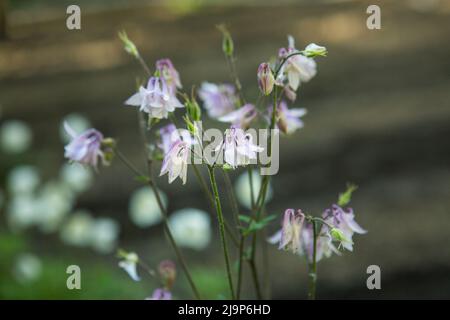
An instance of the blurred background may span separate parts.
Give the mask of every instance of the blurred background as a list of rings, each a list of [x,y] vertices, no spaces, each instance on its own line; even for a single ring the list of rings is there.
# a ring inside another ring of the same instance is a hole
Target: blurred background
[[[320,261],[318,268],[318,297],[326,299],[343,298],[395,299],[450,298],[450,105],[450,18],[450,0],[360,1],[276,1],[237,1],[177,0],[155,1],[85,0],[76,2],[81,8],[81,30],[66,29],[66,9],[73,1],[0,0],[0,299],[145,299],[159,284],[141,272],[143,280],[135,283],[117,265],[116,248],[137,252],[152,268],[164,259],[176,259],[165,241],[156,205],[149,192],[118,161],[98,172],[64,164],[63,147],[67,140],[60,126],[64,119],[79,131],[92,126],[119,140],[123,150],[140,168],[145,168],[135,109],[124,107],[123,102],[135,91],[136,77],[146,77],[137,62],[125,52],[117,36],[118,31],[125,29],[151,67],[157,58],[170,57],[180,73],[184,87],[198,86],[202,81],[229,82],[229,74],[221,50],[221,36],[214,25],[225,23],[234,37],[238,71],[248,101],[257,98],[256,70],[260,62],[267,60],[287,44],[287,34],[294,35],[298,49],[312,42],[327,46],[329,53],[327,58],[318,59],[318,76],[301,87],[299,97],[294,106],[308,108],[304,128],[292,136],[281,140],[280,171],[272,180],[272,198],[268,205],[268,213],[281,215],[287,207],[302,208],[308,212],[319,214],[336,200],[349,181],[359,185],[352,202],[357,221],[370,232],[364,236],[355,236],[355,251]],[[178,181],[169,186],[165,177],[160,180],[175,232],[204,297],[221,299],[227,288],[215,215],[210,210],[191,171],[186,187]],[[301,299],[307,296],[307,268],[305,260],[268,246],[273,299]],[[373,2],[381,6],[382,30],[368,30],[366,9]],[[81,290],[68,290],[66,268],[73,264],[80,265],[82,274]],[[367,290],[368,265],[378,265],[381,269],[381,290]],[[192,298],[186,281],[180,270],[173,292],[175,298]],[[232,175],[244,210],[249,192],[240,176],[244,171],[239,170]],[[244,283],[244,298],[255,297],[250,280]],[[280,227],[278,219],[269,227],[271,232]]]

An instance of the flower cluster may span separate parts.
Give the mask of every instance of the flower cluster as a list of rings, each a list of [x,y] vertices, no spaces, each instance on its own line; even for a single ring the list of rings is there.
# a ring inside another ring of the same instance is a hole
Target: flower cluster
[[[305,217],[305,214],[300,210],[288,209],[285,211],[281,229],[267,240],[271,243],[279,245],[279,249],[290,251],[295,254],[307,257],[308,261],[312,262],[314,251],[314,241],[316,241],[315,247],[316,253],[316,261],[320,261],[324,257],[330,257],[333,253],[340,254],[338,249],[343,248],[353,252],[353,237],[354,233],[363,234],[367,232],[354,220],[353,210],[350,208],[346,210],[334,203],[331,208],[325,210],[322,215],[322,219],[315,220],[322,225],[320,228],[316,227],[316,233],[313,229],[316,224],[311,222],[312,217]]]

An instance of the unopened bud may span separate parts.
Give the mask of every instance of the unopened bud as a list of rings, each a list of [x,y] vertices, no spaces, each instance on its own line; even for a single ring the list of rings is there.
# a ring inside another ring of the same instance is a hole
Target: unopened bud
[[[136,58],[139,56],[139,53],[136,46],[135,45],[128,37],[125,31],[120,31],[118,34],[124,45],[124,49],[130,54]]]
[[[164,285],[167,289],[171,288],[175,280],[176,276],[176,268],[175,263],[169,260],[164,260],[159,264],[158,271],[162,281]]]
[[[267,96],[268,95],[272,92],[275,82],[275,80],[271,69],[268,63],[261,63],[258,68],[257,76],[258,80],[258,84],[260,89],[263,94]]]
[[[323,56],[324,58],[327,54],[327,50],[326,47],[321,46],[314,44],[316,43],[312,43],[308,45],[303,52],[307,57]]]

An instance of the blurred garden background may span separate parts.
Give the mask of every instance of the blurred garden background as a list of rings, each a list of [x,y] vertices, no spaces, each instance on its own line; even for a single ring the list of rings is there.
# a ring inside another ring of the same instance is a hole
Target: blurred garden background
[[[142,272],[142,281],[134,282],[117,266],[116,249],[136,251],[149,265],[156,267],[161,260],[176,258],[165,240],[156,205],[145,188],[118,161],[96,172],[80,167],[66,165],[62,148],[68,140],[61,129],[63,119],[79,130],[92,126],[118,140],[124,152],[143,169],[144,163],[135,110],[122,104],[135,90],[137,77],[146,77],[138,63],[124,51],[117,32],[124,29],[150,65],[163,56],[171,58],[180,73],[184,87],[199,86],[202,81],[231,82],[221,48],[221,36],[215,26],[225,22],[234,38],[238,70],[247,100],[255,100],[258,94],[256,72],[258,65],[276,54],[278,49],[287,45],[287,34],[293,34],[299,49],[312,42],[327,46],[330,55],[318,61],[318,76],[302,87],[295,106],[308,108],[304,129],[280,142],[280,171],[273,179],[268,213],[281,215],[287,207],[301,208],[308,212],[318,214],[335,201],[349,181],[359,185],[352,202],[358,221],[369,233],[363,237],[355,236],[355,250],[320,262],[318,268],[318,298],[368,298],[372,299],[425,298],[450,298],[450,0],[358,1],[331,0],[233,1],[181,0],[149,1],[91,0],[76,1],[0,0],[0,299],[145,299],[159,284]],[[204,199],[200,187],[192,177],[184,187],[178,182],[168,185],[165,177],[159,184],[166,197],[172,223],[203,296],[212,299],[221,298],[226,290],[226,280],[215,216]],[[269,245],[272,299],[306,299],[307,268],[304,260]],[[382,30],[368,30],[366,9],[371,3],[381,6]],[[81,8],[81,30],[66,29],[66,7],[77,3]],[[68,290],[66,268],[71,264],[80,265],[82,290]],[[367,290],[368,265],[380,265],[382,290]],[[180,271],[173,293],[175,298],[192,298],[186,280]],[[243,169],[233,173],[237,191],[244,205],[249,192],[240,176]],[[245,283],[244,298],[254,297],[250,281]],[[278,218],[269,229],[274,232],[279,226]],[[208,125],[223,126],[213,121]]]

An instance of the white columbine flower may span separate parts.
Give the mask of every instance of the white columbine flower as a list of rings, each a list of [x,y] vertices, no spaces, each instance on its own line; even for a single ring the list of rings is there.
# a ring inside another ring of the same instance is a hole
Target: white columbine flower
[[[238,109],[218,118],[217,120],[230,123],[234,126],[241,129],[246,130],[249,126],[251,122],[257,115],[257,110],[253,104],[246,104]]]
[[[293,134],[297,129],[303,128],[304,124],[300,118],[307,114],[307,110],[303,108],[293,108],[289,109],[285,101],[281,101],[277,109],[276,120],[277,120],[276,125],[280,131],[288,135]],[[273,107],[269,105],[269,119],[271,119]]]
[[[3,123],[0,128],[0,147],[2,151],[13,154],[18,153],[24,152],[30,147],[32,140],[32,133],[30,128],[24,122],[17,120],[10,120]]]
[[[247,133],[247,134],[241,129],[233,126],[225,131],[225,136],[224,140],[216,149],[216,151],[220,151],[223,147],[225,162],[235,169],[238,166],[250,164],[251,160],[257,160],[257,153],[263,151],[264,149],[254,144],[251,134]]]
[[[164,118],[168,118],[169,113],[175,111],[175,108],[180,108],[184,107],[177,98],[174,91],[168,86],[165,79],[161,77],[151,77],[149,80],[146,88],[142,87],[139,88],[139,92],[130,97],[124,104],[135,106],[139,106],[141,111],[148,113],[151,118],[156,118],[160,119]]]
[[[122,260],[118,263],[119,267],[123,268],[134,281],[140,281],[140,278],[137,272],[137,263],[139,262],[139,258],[137,254],[133,252],[131,252],[124,255],[124,259]]]
[[[88,119],[82,115],[77,113],[73,113],[66,115],[61,122],[60,127],[60,137],[63,142],[64,143],[68,143],[71,139],[71,137],[67,132],[64,127],[64,123],[66,123],[76,132],[83,132],[87,130],[92,127],[92,126]]]
[[[174,212],[169,218],[169,226],[176,242],[181,246],[182,246],[197,250],[202,250],[209,244],[211,237],[211,227],[210,216],[205,212],[201,210],[192,208],[186,208]]]
[[[187,175],[187,167],[190,156],[190,144],[182,140],[179,140],[173,143],[168,153],[164,157],[161,169],[160,176],[168,173],[169,183],[172,183],[178,176],[182,181],[184,185],[186,183]]]
[[[132,222],[138,226],[143,228],[151,226],[156,224],[160,222],[162,218],[160,210],[156,198],[152,189],[147,186],[145,186],[133,192],[130,199],[129,206],[129,212]],[[168,202],[166,194],[159,190],[159,193],[164,207],[167,208],[167,204]]]
[[[286,76],[288,84],[292,90],[296,91],[298,88],[301,82],[306,82],[315,76],[317,72],[316,68],[316,62],[311,58],[299,54],[291,57],[285,62],[279,74],[281,78],[276,80],[281,83]],[[283,48],[279,50],[279,58],[285,58],[291,54],[299,51],[295,48],[293,36],[289,36],[289,45],[287,49]]]
[[[204,108],[207,110],[208,116],[214,119],[222,116],[234,110],[236,104],[238,100],[235,89],[232,85],[226,84],[222,84],[218,85],[207,82],[203,82],[198,92],[199,97],[203,102]]]
[[[97,168],[98,158],[104,159],[104,155],[101,149],[101,145],[103,140],[103,134],[95,129],[89,129],[85,131],[80,134],[76,133],[69,125],[70,124],[66,123],[64,125],[67,132],[72,138],[71,142],[65,146],[65,157],[72,161],[81,163],[81,164],[93,166],[95,168]]]

